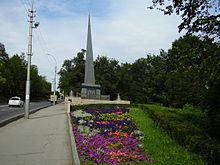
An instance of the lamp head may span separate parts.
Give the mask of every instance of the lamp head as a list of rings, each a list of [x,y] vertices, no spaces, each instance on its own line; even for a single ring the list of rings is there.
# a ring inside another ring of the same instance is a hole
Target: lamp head
[[[35,22],[34,24],[34,28],[37,28],[39,26],[40,22]]]

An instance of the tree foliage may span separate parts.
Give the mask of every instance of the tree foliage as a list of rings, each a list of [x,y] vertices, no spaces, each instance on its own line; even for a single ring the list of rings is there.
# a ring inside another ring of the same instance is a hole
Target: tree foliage
[[[220,23],[220,17],[219,8],[220,10],[219,2],[216,1],[218,0],[174,0],[170,1],[162,0],[152,0],[153,4],[153,6],[147,8],[153,9],[157,7],[158,6],[160,6],[159,10],[163,11],[165,15],[170,15],[174,13],[181,16],[182,20],[181,24],[178,26],[179,30],[179,32],[183,30],[187,30],[187,34],[191,34],[200,32],[203,36],[209,36],[218,37],[219,39],[220,33],[220,29],[219,31]]]
[[[51,83],[50,83],[46,81],[46,77],[40,76],[38,72],[38,69],[36,65],[32,65],[31,68],[30,72],[31,76],[31,91],[30,91],[32,99],[38,99],[36,100],[44,99],[48,98],[51,92]],[[26,77],[25,78],[26,80]]]
[[[4,89],[4,85],[7,83],[7,79],[5,77],[6,75],[5,74],[7,70],[6,68],[7,64],[7,63],[9,59],[8,55],[5,51],[4,45],[0,43],[0,89]]]
[[[111,99],[116,99],[118,93],[120,93],[122,99],[127,99],[137,103],[158,103],[170,106],[180,107],[187,103],[197,106],[204,107],[211,107],[206,98],[209,92],[215,91],[211,89],[217,85],[219,80],[220,67],[220,49],[218,44],[212,39],[207,38],[205,39],[201,39],[196,36],[184,36],[173,42],[172,48],[167,51],[161,50],[159,55],[155,56],[155,55],[148,54],[146,58],[141,58],[137,60],[132,64],[126,63],[119,64],[118,60],[110,59],[104,56],[99,56],[95,61],[95,68],[96,84],[100,84],[102,88],[102,94],[106,94],[111,96]],[[67,93],[65,94],[69,94],[70,90],[73,90],[75,94],[81,90],[81,84],[84,80],[84,67],[85,63],[84,56],[84,52],[79,52],[76,57],[71,60],[65,60],[62,68],[60,72],[61,77],[59,87]]]
[[[116,99],[116,98],[118,91],[117,86],[118,88],[119,77],[117,73],[118,73],[119,65],[117,60],[113,59],[108,59],[107,57],[103,56],[98,56],[94,64],[95,68],[96,83],[101,85],[101,88],[102,94],[107,95],[111,94],[110,95],[111,100]]]
[[[70,91],[73,91],[74,94],[80,93],[81,88],[81,84],[84,80],[84,75],[85,59],[84,61],[85,50],[83,49],[77,55],[77,56],[70,60],[65,60],[59,73],[60,77],[59,84],[59,88],[67,95],[69,95]]]
[[[0,101],[7,101],[10,97],[15,96],[19,96],[23,98],[21,99],[24,99],[25,91],[26,77],[27,71],[27,62],[19,56],[17,54],[11,57],[7,54],[4,45],[0,43]],[[51,84],[50,83],[46,81],[45,77],[39,76],[37,66],[32,65],[31,68],[31,90],[30,94],[32,100],[41,99],[47,99],[50,93],[50,88]]]

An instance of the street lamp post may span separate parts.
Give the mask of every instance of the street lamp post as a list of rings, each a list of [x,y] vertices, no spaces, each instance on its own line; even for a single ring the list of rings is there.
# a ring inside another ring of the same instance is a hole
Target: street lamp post
[[[55,101],[56,89],[56,78],[57,66],[57,62],[54,56],[50,54],[46,54],[52,57],[54,59],[55,63],[55,72],[54,79],[54,83],[53,92],[54,90],[53,95],[54,95],[53,100],[53,105],[55,105]]]
[[[26,89],[25,96],[25,116],[24,114],[25,119],[28,119],[29,117],[29,112],[30,96],[30,71],[31,63],[32,47],[32,32],[33,28],[37,28],[39,26],[39,22],[35,22],[33,19],[35,16],[35,14],[33,13],[37,12],[33,10],[33,3],[31,9],[28,10],[29,14],[28,13],[29,19],[29,37],[28,50],[28,54],[27,54],[28,56],[27,71]]]

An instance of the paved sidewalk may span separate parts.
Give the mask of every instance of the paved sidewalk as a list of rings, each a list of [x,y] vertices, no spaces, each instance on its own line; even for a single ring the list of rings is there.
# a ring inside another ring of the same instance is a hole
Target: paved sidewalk
[[[57,105],[48,107],[41,110],[35,113],[30,115],[30,119],[26,120],[25,119],[21,119],[10,124],[0,128],[0,164],[5,165],[71,165],[73,161],[72,160],[71,146],[69,138],[67,116],[64,111],[64,104],[59,104]]]

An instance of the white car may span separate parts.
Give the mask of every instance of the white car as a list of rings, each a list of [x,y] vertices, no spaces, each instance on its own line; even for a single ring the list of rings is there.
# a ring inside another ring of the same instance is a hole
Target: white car
[[[15,97],[10,98],[9,102],[8,103],[9,108],[11,106],[16,106],[23,107],[24,105],[24,101],[22,101],[20,97],[15,96]]]

